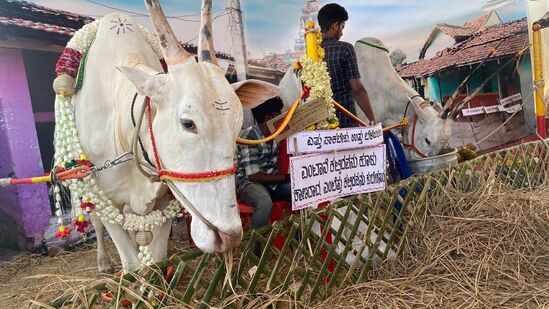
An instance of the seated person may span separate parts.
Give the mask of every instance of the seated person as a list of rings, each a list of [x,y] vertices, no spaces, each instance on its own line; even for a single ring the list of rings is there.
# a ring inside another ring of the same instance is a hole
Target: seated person
[[[271,213],[273,201],[278,201],[282,200],[291,201],[291,196],[290,179],[289,174],[282,174],[278,172],[278,145],[273,141],[268,142],[255,145],[237,145],[237,166],[236,181],[237,193],[242,201],[254,208],[251,219],[250,228],[255,229],[264,226],[268,224]],[[254,140],[262,139],[270,135],[266,122],[281,114],[281,110],[283,106],[282,100],[278,97],[268,100],[256,107],[252,109],[252,113],[257,123],[257,124],[246,129],[241,135],[242,138]]]

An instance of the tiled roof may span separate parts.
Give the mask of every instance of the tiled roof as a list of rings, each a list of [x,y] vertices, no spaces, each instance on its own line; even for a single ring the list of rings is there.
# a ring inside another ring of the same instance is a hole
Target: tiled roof
[[[35,22],[39,22],[77,29],[81,28],[85,24],[95,20],[90,17],[69,12],[45,7],[31,2],[10,0],[0,0],[0,16],[11,18],[17,18],[25,20],[31,20]]]
[[[188,43],[182,43],[183,48],[188,52],[194,55],[197,55],[198,51],[198,49],[197,45],[192,44]],[[222,59],[232,61],[234,61],[234,57],[226,53],[216,51],[216,56],[218,59]]]
[[[442,23],[435,25],[435,28],[443,32],[449,36],[455,39],[462,37],[467,37],[471,35],[479,29],[477,28],[471,28],[459,26],[456,26],[443,23]]]
[[[284,72],[291,66],[291,63],[288,63],[283,60],[281,56],[276,55],[274,56],[269,56],[259,59],[251,59],[249,62],[250,65],[255,65],[255,66],[273,70],[277,71]]]
[[[69,37],[73,35],[76,29],[61,26],[26,20],[15,18],[9,18],[0,16],[0,25],[17,27],[30,29],[63,35]]]
[[[431,45],[440,31],[443,33],[454,39],[456,43],[460,42],[468,38],[474,34],[485,29],[486,28],[486,24],[492,15],[495,14],[499,21],[499,17],[495,11],[491,11],[472,20],[466,23],[462,26],[451,25],[444,23],[439,23],[434,27],[420,51],[419,59],[424,59],[428,49]]]
[[[491,50],[499,45],[497,50],[493,57],[497,58],[501,58],[513,55],[529,45],[528,34],[525,30],[527,26],[525,18],[498,25],[492,26],[474,34],[468,39],[454,46],[443,51],[431,59],[418,61],[407,65],[401,68],[397,73],[403,78],[408,78],[429,76],[451,68],[479,62],[488,55]]]
[[[64,45],[74,33],[78,29],[87,23],[93,21],[93,18],[64,11],[44,7],[30,2],[9,0],[0,0],[0,32],[7,36],[16,37],[22,37],[43,40],[60,45]]]

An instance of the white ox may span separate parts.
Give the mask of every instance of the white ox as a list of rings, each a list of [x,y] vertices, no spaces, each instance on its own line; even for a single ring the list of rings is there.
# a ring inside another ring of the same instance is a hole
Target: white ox
[[[448,142],[452,129],[452,120],[443,118],[430,104],[424,104],[425,100],[403,80],[398,76],[391,63],[388,50],[384,46],[382,42],[374,38],[365,38],[356,42],[354,47],[357,57],[362,82],[366,88],[377,120],[381,122],[385,127],[398,124],[405,115],[411,124],[404,131],[404,144],[415,145],[418,151],[427,156],[436,156]],[[299,96],[301,89],[300,82],[290,67],[279,84],[281,93],[280,95],[286,107],[290,106]],[[415,151],[406,148],[406,155],[408,159],[417,159],[421,156]],[[359,106],[355,104],[358,116],[363,120],[367,119]],[[415,133],[412,137],[413,119],[417,116]]]
[[[418,152],[426,156],[436,156],[442,148],[446,146],[451,135],[452,121],[443,117],[430,104],[426,104],[424,99],[402,79],[398,76],[391,63],[388,50],[379,39],[371,38],[363,38],[354,45],[362,82],[366,88],[377,120],[383,123],[385,127],[398,124],[405,115],[411,124],[404,130],[404,144],[414,145],[417,151],[406,149],[407,159],[418,159],[422,156]],[[286,73],[279,85],[281,91],[280,95],[287,109],[297,98],[301,91],[300,81],[290,68]],[[352,264],[356,257],[352,251],[360,250],[365,242],[375,243],[378,236],[373,230],[369,240],[364,239],[368,226],[362,221],[358,229],[359,235],[352,240],[352,250],[345,257],[348,263]],[[343,235],[344,240],[348,239],[351,231],[349,224],[353,225],[357,218],[355,212],[351,211]],[[354,104],[359,117],[366,122],[366,117],[357,104]],[[331,227],[337,231],[342,223],[335,217]],[[383,253],[386,249],[386,244],[382,240],[378,249]],[[343,242],[337,244],[337,252],[341,253],[344,247]],[[412,136],[413,118],[417,117],[414,136]],[[362,253],[362,257],[366,259],[369,253],[368,247]],[[338,210],[343,215],[346,210],[345,207]],[[389,256],[395,254],[391,249]],[[383,239],[387,239],[389,235],[384,235]],[[369,218],[369,213],[364,215]],[[317,234],[321,230],[317,228]]]
[[[225,71],[217,65],[211,37],[211,0],[205,0],[200,38],[199,62],[181,46],[170,27],[157,0],[145,0],[146,5],[152,20],[169,72],[164,74],[158,58],[131,17],[124,14],[112,13],[102,18],[94,42],[89,51],[83,88],[73,97],[77,127],[82,148],[90,161],[97,163],[104,162],[129,150],[133,130],[131,105],[135,92],[139,93],[134,110],[139,111],[145,96],[149,96],[154,107],[152,125],[160,158],[165,169],[185,173],[197,173],[227,169],[233,166],[236,139],[242,124],[242,106],[250,108],[277,94],[279,88],[268,83],[251,80],[230,85],[225,78]],[[197,246],[207,252],[222,252],[238,245],[241,239],[242,227],[236,204],[234,177],[228,177],[212,182],[174,182],[176,186],[200,214],[218,230],[213,230],[192,212],[191,235]],[[141,215],[166,207],[168,187],[161,182],[151,182],[129,162],[97,173],[99,186],[121,211]],[[124,271],[132,271],[140,267],[135,233],[126,231],[119,225],[103,221],[119,253]],[[163,259],[167,256],[167,245],[171,224],[170,220],[152,230],[154,237],[150,246],[154,262]],[[103,248],[101,222],[92,216],[98,235],[98,259],[100,271],[110,271],[110,262]],[[152,156],[153,152],[146,124],[139,129],[145,150]],[[131,31],[117,32],[111,21],[124,21],[126,25],[133,25]]]

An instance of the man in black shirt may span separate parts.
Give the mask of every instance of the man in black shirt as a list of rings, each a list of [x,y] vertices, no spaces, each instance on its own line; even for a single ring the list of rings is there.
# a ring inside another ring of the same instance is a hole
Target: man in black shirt
[[[360,79],[360,75],[357,63],[357,58],[353,46],[346,42],[339,41],[343,33],[345,23],[348,19],[348,12],[341,6],[333,2],[322,7],[318,14],[318,20],[323,37],[321,46],[325,51],[325,59],[331,80],[331,85],[334,99],[352,113],[356,115],[353,97],[369,119],[371,126],[377,122],[369,100],[368,94]],[[340,112],[336,111],[340,123],[340,127],[344,128],[357,126],[354,121]]]

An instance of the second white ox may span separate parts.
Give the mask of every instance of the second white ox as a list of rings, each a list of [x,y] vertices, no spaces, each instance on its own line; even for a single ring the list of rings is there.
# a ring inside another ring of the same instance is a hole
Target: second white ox
[[[211,0],[205,0],[206,9],[200,33],[199,62],[181,46],[170,27],[157,0],[145,0],[146,4],[159,40],[163,56],[168,66],[168,73],[164,74],[158,58],[131,17],[124,14],[113,13],[102,18],[88,56],[83,87],[73,98],[77,128],[82,148],[92,162],[101,163],[129,150],[133,130],[132,115],[141,109],[144,96],[148,96],[153,106],[152,126],[160,159],[165,169],[185,173],[199,173],[230,169],[233,165],[236,138],[242,125],[242,106],[250,108],[278,94],[278,87],[267,83],[251,80],[230,85],[225,78],[225,71],[217,65],[211,39]],[[198,212],[210,225],[201,220],[191,211],[193,218],[191,228],[192,237],[197,246],[206,252],[225,251],[239,244],[243,230],[236,205],[234,177],[227,177],[211,182],[174,182],[177,189],[182,192]],[[99,186],[116,207],[128,214],[146,215],[153,211],[166,207],[168,189],[163,183],[150,181],[139,172],[133,164],[127,163],[97,173]],[[135,233],[124,230],[122,226],[102,220],[117,248],[124,270],[131,271],[140,267]],[[154,262],[166,258],[168,237],[171,225],[171,219],[152,230],[154,237],[150,246]],[[146,124],[138,129],[145,149],[152,158],[153,150]],[[98,247],[99,271],[109,271],[110,265],[99,238]],[[132,111],[132,99],[137,91],[139,95]],[[101,222],[93,221],[101,236]]]
[[[430,156],[437,155],[443,147],[447,144],[452,132],[452,120],[443,118],[430,104],[426,104],[424,99],[402,79],[398,76],[391,63],[388,50],[379,39],[371,38],[364,38],[356,42],[354,47],[357,57],[361,80],[367,90],[376,117],[385,127],[399,124],[402,118],[406,117],[410,124],[404,131],[403,139],[405,144],[413,146],[407,148],[406,155],[408,159],[419,159],[421,155]],[[281,93],[280,95],[286,107],[290,106],[298,97],[301,91],[301,86],[297,77],[290,68],[286,73],[279,85]],[[367,119],[359,106],[355,104],[358,115],[363,121]],[[417,117],[417,121],[414,125],[414,117]]]

